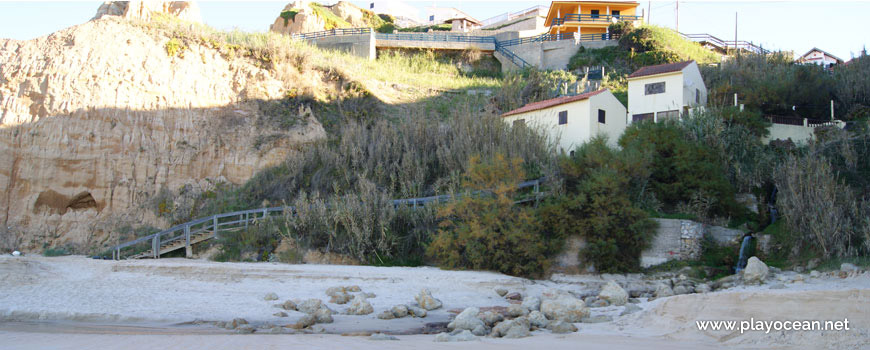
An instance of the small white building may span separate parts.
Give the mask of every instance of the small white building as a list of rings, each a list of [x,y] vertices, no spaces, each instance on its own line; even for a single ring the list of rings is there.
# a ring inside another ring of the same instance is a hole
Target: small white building
[[[402,1],[394,0],[372,0],[369,4],[369,10],[370,10],[378,14],[387,14],[392,16],[398,20],[404,20],[411,21],[415,23],[419,23],[419,9]]]
[[[814,48],[798,58],[797,61],[798,63],[807,64],[814,64],[819,65],[826,68],[832,68],[833,66],[843,64],[844,62],[843,60],[823,50],[814,47]]]
[[[523,126],[535,128],[548,133],[551,141],[558,141],[558,149],[570,154],[577,147],[598,135],[607,135],[610,146],[616,146],[617,142],[627,125],[626,109],[618,99],[607,89],[571,96],[565,96],[539,102],[531,103],[502,115],[504,121],[515,127]]]
[[[628,76],[628,111],[632,121],[649,120],[657,121],[667,119],[678,118],[698,108],[703,108],[707,101],[707,90],[696,61],[688,61],[644,67]]]
[[[451,19],[467,17],[468,18],[474,18],[462,11],[452,7],[433,7],[426,7],[425,10],[426,18],[424,18],[423,22],[432,25],[436,25],[444,23]]]
[[[459,17],[446,20],[445,22],[450,23],[452,32],[469,32],[478,29],[482,26],[481,22],[473,18],[469,17]]]

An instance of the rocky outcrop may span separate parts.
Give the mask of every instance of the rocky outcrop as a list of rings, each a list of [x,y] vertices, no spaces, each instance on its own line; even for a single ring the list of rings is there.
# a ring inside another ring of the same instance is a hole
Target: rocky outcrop
[[[340,1],[334,5],[330,6],[320,5],[315,3],[313,6],[318,6],[324,11],[336,15],[330,21],[322,17],[314,10],[310,1],[304,0],[298,0],[286,5],[279,16],[270,27],[270,31],[285,34],[305,33],[321,31],[335,28],[348,27],[356,28],[369,27],[369,23],[365,19],[366,15],[374,15],[370,12],[366,13],[367,10],[362,9],[348,2]],[[334,20],[336,16],[339,19],[337,24]]]
[[[567,322],[579,322],[584,318],[589,316],[590,312],[586,307],[584,301],[575,297],[567,292],[554,290],[544,293],[542,302],[539,310],[550,320],[559,320]]]
[[[99,19],[105,16],[117,16],[130,19],[150,20],[154,14],[164,14],[174,16],[186,21],[202,23],[199,7],[196,2],[192,1],[111,1],[109,2],[104,2],[98,9],[94,19]]]
[[[612,305],[620,306],[625,304],[629,297],[627,292],[620,286],[615,281],[609,280],[602,288],[599,294],[599,298],[608,301]]]
[[[289,88],[304,88],[306,78],[291,83],[246,57],[226,57],[217,50],[194,42],[184,43],[181,54],[169,56],[166,47],[171,38],[130,22],[109,16],[29,41],[0,40],[0,141],[0,232],[20,250],[32,251],[58,245],[81,246],[100,249],[119,242],[117,228],[127,222],[165,228],[170,223],[155,214],[158,209],[173,208],[183,199],[169,195],[167,202],[157,203],[152,200],[162,188],[172,192],[185,188],[190,194],[210,190],[219,182],[241,184],[258,171],[283,161],[294,147],[326,137],[322,127],[308,110],[300,110],[297,124],[285,129],[257,126],[269,113],[262,109],[266,102],[281,100]]]

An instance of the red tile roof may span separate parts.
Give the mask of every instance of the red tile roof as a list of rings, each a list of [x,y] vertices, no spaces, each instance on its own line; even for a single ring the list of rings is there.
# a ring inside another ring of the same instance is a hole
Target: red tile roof
[[[502,114],[502,117],[524,113],[543,109],[568,103],[587,99],[608,90],[606,89],[601,89],[596,91],[572,96],[564,96],[538,102],[528,104],[524,106],[506,113]]]
[[[652,75],[668,73],[680,71],[686,67],[690,64],[694,62],[694,60],[690,60],[688,61],[673,63],[642,67],[633,73],[628,76],[628,78],[632,78]]]

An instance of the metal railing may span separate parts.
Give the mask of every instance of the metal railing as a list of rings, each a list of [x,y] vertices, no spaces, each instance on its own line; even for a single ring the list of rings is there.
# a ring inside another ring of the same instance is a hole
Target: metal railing
[[[304,40],[309,40],[327,37],[351,35],[368,34],[372,32],[372,28],[337,28],[335,29],[323,31],[304,33],[292,34],[291,37],[295,39]]]
[[[496,42],[495,50],[499,53],[511,60],[511,62],[518,66],[521,70],[531,66],[531,65],[521,57],[515,54],[511,51],[507,49],[503,46],[497,43]]]
[[[595,34],[560,33],[556,34],[543,34],[538,36],[519,38],[501,41],[497,42],[501,46],[512,46],[530,43],[565,40],[586,41],[598,41],[615,40],[619,39],[619,35],[607,33]]]
[[[593,23],[611,23],[614,21],[635,21],[642,20],[643,16],[613,15],[595,14],[567,14],[563,17],[559,18],[554,18],[551,25],[562,25],[568,22]]]
[[[741,50],[747,51],[759,54],[768,54],[772,51],[763,48],[750,41],[740,40],[737,41],[733,40],[724,40],[715,36],[706,33],[694,34],[690,34],[678,33],[683,37],[689,40],[710,45],[714,48],[724,52],[730,49]]]
[[[805,118],[793,116],[786,116],[768,115],[767,118],[771,123],[783,125],[789,125],[809,127],[813,128],[821,126],[835,126],[839,123],[837,120],[827,119],[821,119]]]
[[[484,43],[495,44],[496,40],[495,37],[489,36],[474,36],[451,34],[439,34],[417,33],[396,33],[392,34],[388,33],[376,33],[376,40],[392,40],[415,41],[442,42],[453,42],[476,43]]]
[[[173,244],[184,242],[186,247],[190,247],[192,238],[203,235],[202,240],[213,238],[218,236],[221,230],[225,231],[241,229],[245,229],[250,225],[277,213],[295,215],[296,209],[291,206],[262,208],[217,214],[174,226],[159,232],[111,247],[112,260],[120,260],[122,256],[122,250],[146,243],[150,243],[150,253],[147,248],[142,251],[152,258],[158,258],[162,254],[161,248]],[[442,203],[463,197],[462,193],[436,196],[392,200],[392,204],[395,209],[406,207],[413,209],[425,207],[431,204]],[[524,198],[517,201],[517,203],[526,202],[539,199],[542,179],[537,179],[521,182],[516,189],[533,187],[533,198]],[[472,195],[481,195],[482,191],[470,193]]]

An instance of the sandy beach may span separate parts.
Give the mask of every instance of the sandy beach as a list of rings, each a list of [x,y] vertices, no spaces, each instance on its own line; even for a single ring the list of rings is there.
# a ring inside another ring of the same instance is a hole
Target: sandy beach
[[[866,349],[870,343],[870,277],[867,273],[844,279],[826,275],[772,290],[770,285],[742,286],[709,293],[681,295],[638,303],[642,311],[620,317],[623,306],[592,307],[592,316],[612,316],[612,322],[577,323],[578,333],[553,334],[545,330],[533,331],[531,337],[512,339],[480,337],[474,342],[436,343],[432,334],[420,334],[427,325],[447,322],[463,308],[508,306],[509,302],[492,291],[499,287],[533,296],[551,288],[589,295],[602,276],[555,276],[549,280],[528,280],[490,272],[448,271],[432,268],[313,265],[293,265],[273,263],[220,263],[202,260],[172,259],[125,261],[94,260],[79,256],[51,258],[29,256],[25,257],[0,257],[0,341],[5,349],[80,349],[116,347],[127,349],[270,349],[302,347],[339,349],[446,348],[524,348],[576,349],[580,344],[592,348],[635,349],[805,348]],[[319,325],[319,331],[294,334],[238,334],[207,323],[244,318],[254,326],[291,324],[303,316],[301,312],[289,311],[287,317],[277,317],[275,305],[285,300],[315,298],[327,301],[326,288],[357,284],[363,292],[376,295],[369,300],[375,311],[367,315],[343,315],[347,305],[327,304],[336,311],[333,323]],[[742,320],[751,318],[767,320],[833,320],[849,318],[851,329],[847,331],[752,332],[698,331],[695,320]],[[397,304],[414,304],[414,294],[427,287],[445,306],[431,311],[426,318],[377,319],[375,315]],[[366,336],[374,331],[394,334],[398,341],[374,341]],[[278,301],[264,301],[266,293],[278,294]]]

